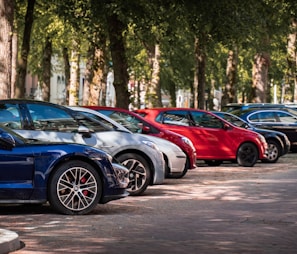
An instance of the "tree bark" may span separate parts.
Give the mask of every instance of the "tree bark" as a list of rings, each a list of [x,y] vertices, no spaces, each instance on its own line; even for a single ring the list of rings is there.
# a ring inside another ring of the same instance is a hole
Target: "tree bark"
[[[66,98],[66,105],[69,105],[69,97],[70,81],[70,69],[69,56],[68,49],[64,47],[63,50],[64,69],[65,77],[65,86],[66,92],[65,90]]]
[[[15,91],[17,80],[17,66],[18,48],[18,38],[16,29],[14,29],[12,40],[12,60],[11,77],[11,98],[14,98],[15,96]]]
[[[293,98],[293,102],[296,103],[297,103],[297,51],[296,47],[297,39],[297,21],[296,19],[292,19],[291,24],[291,31],[289,35],[288,36],[288,44],[287,48],[288,56],[287,60],[288,64],[289,74],[289,79],[292,80],[293,80],[294,87],[293,92],[294,90]]]
[[[46,42],[43,54],[43,62],[42,85],[42,99],[45,101],[50,101],[50,88],[51,70],[51,66],[52,48],[52,43],[50,39],[51,38],[46,38]]]
[[[113,14],[107,17],[108,23],[108,31],[110,43],[110,48],[112,59],[114,74],[114,82],[113,84],[115,89],[116,95],[116,106],[122,108],[128,109],[130,101],[130,95],[128,91],[128,84],[129,80],[128,69],[128,65],[126,57],[126,53],[124,45],[123,33],[125,29],[125,25],[121,22],[116,14]]]
[[[94,64],[95,48],[94,44],[91,44],[88,49],[87,54],[87,58],[85,72],[85,80],[83,88],[83,96],[82,105],[87,105],[89,104],[90,92],[90,88],[94,75]]]
[[[148,107],[162,107],[162,95],[160,83],[160,56],[161,58],[160,45],[155,43],[153,52],[149,52],[149,55],[153,56],[152,57],[151,61],[152,71],[152,77],[151,79],[149,92],[147,95],[149,98],[148,103]]]
[[[200,109],[205,109],[205,86],[206,88],[205,81],[205,75],[206,61],[206,57],[204,47],[203,38],[201,39],[196,38],[195,41],[195,76],[197,76],[193,79],[196,80],[197,84],[197,107]]]
[[[236,46],[235,45],[234,49],[229,51],[228,55],[226,71],[226,76],[227,82],[225,86],[224,93],[222,99],[222,106],[226,105],[228,103],[232,103],[236,102],[236,87],[235,89],[236,83],[237,68],[238,56],[238,50]]]
[[[21,56],[18,63],[18,79],[16,85],[15,97],[20,98],[24,98],[25,96],[25,83],[27,71],[27,67],[28,57],[30,50],[30,43],[31,33],[33,22],[35,0],[28,0],[27,10],[26,12],[25,21],[25,25],[22,44],[21,52]]]
[[[10,98],[11,94],[11,82],[12,60],[12,40],[13,28],[14,6],[14,1],[0,0],[0,28],[1,26],[0,33],[0,99]]]
[[[270,63],[270,56],[268,53],[262,52],[264,53],[259,53],[255,55],[254,59],[253,68],[253,75],[252,73],[253,79],[253,84],[252,88],[253,92],[253,97],[252,102],[260,103],[264,103],[267,102],[267,87],[269,83],[268,80],[268,71]]]
[[[69,97],[69,105],[74,106],[78,105],[79,101],[79,83],[80,77],[79,72],[80,74],[80,67],[79,63],[80,63],[79,43],[75,38],[72,42],[72,46],[70,64],[70,78]]]

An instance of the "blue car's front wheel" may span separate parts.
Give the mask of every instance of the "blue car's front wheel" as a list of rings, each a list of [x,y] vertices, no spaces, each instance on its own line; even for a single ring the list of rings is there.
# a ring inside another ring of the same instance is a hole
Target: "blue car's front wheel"
[[[69,161],[61,165],[54,173],[51,177],[49,183],[49,190],[48,194],[50,203],[53,208],[58,211],[64,214],[85,214],[91,211],[98,203],[101,197],[102,190],[101,185],[101,181],[99,176],[95,169],[90,165],[82,161],[75,160],[73,161]]]

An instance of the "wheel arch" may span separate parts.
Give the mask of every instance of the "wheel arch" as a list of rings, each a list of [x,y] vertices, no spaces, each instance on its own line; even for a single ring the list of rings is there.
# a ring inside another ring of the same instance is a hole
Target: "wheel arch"
[[[78,155],[76,155],[74,156],[61,158],[58,162],[53,165],[51,170],[48,176],[47,187],[47,197],[48,195],[49,185],[51,181],[52,176],[53,176],[58,168],[66,162],[73,161],[77,160],[82,161],[89,164],[95,169],[99,176],[101,181],[101,190],[102,194],[100,200],[101,200],[105,193],[104,189],[105,183],[105,179],[101,170],[98,170],[99,168],[98,164],[97,164],[92,160],[87,157]]]
[[[282,149],[282,153],[284,149],[284,146],[283,141],[279,138],[281,137],[275,136],[267,136],[269,137],[265,137],[265,138],[267,142],[270,140],[277,142],[277,143]]]
[[[115,159],[121,155],[129,153],[132,153],[137,154],[141,156],[147,161],[149,165],[149,169],[152,177],[151,176],[150,183],[148,184],[153,185],[153,181],[155,176],[155,172],[153,163],[151,159],[148,155],[143,152],[139,150],[133,149],[128,149],[126,150],[121,151],[113,156]]]

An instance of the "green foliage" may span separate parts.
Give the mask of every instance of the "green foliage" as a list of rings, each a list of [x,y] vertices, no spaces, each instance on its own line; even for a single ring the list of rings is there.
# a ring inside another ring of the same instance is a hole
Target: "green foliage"
[[[61,56],[61,50],[65,47],[70,48],[73,37],[79,37],[82,43],[81,56],[85,57],[89,43],[96,44],[97,48],[105,47],[108,24],[106,17],[113,14],[117,14],[122,23],[128,28],[122,35],[126,43],[126,52],[129,68],[129,73],[138,79],[149,80],[151,76],[151,69],[148,52],[158,43],[161,48],[161,69],[160,78],[161,86],[164,91],[172,91],[172,89],[189,88],[193,85],[194,69],[194,38],[202,36],[206,39],[205,44],[207,89],[224,87],[225,81],[227,55],[233,44],[238,45],[239,53],[237,77],[237,95],[242,98],[250,93],[252,81],[252,64],[254,55],[260,51],[266,51],[270,53],[271,61],[269,72],[269,78],[280,84],[286,76],[287,68],[286,38],[289,31],[290,18],[296,18],[297,5],[295,0],[252,0],[248,1],[236,0],[210,0],[183,1],[155,0],[151,1],[139,0],[62,0],[49,0],[47,1],[37,1],[34,14],[35,18],[31,40],[31,49],[29,59],[29,68],[31,73],[39,75],[42,71],[41,61],[44,44],[48,37],[52,41],[54,54]],[[16,17],[16,23],[20,42],[24,26],[24,19],[26,8],[26,1],[17,0]]]

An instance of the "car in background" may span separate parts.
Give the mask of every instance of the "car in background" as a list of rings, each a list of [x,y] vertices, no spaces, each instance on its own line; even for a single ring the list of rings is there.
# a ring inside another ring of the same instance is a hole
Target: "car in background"
[[[153,108],[151,109],[143,109],[135,110],[135,112],[148,119],[155,122],[162,127],[181,134],[191,139],[196,149],[198,160],[203,160],[209,165],[219,165],[224,161],[236,161],[241,166],[252,167],[258,160],[262,160],[266,158],[266,154],[267,144],[265,139],[261,134],[234,126],[223,119],[208,111],[189,108]]]
[[[281,132],[277,131],[269,130],[261,128],[257,128],[245,121],[239,117],[227,112],[217,111],[212,111],[214,114],[222,118],[236,126],[251,130],[259,133],[263,135],[265,138],[268,145],[267,154],[267,158],[261,161],[265,162],[274,163],[278,161],[279,157],[280,157],[286,154],[290,151],[290,142],[285,134]]]
[[[187,170],[186,156],[184,152],[180,148],[180,147],[169,141],[155,136],[150,136],[138,133],[135,133],[132,135],[143,136],[155,143],[163,154],[164,159],[165,163],[165,178],[181,178],[186,174]],[[110,126],[110,128],[115,130],[119,130],[123,132],[127,132],[132,133],[132,132],[120,124],[110,118],[99,112],[88,108],[75,106],[73,107],[68,107],[87,116],[91,118],[100,123],[103,123]]]
[[[241,110],[236,110],[229,112],[238,116],[249,123],[258,128],[262,128],[272,130],[278,131],[284,133],[288,138],[290,142],[292,152],[297,152],[297,116],[289,112],[279,109],[252,109]]]
[[[112,156],[129,170],[129,176],[130,180],[128,188],[130,195],[140,195],[147,189],[148,185],[159,184],[163,183],[165,176],[165,163],[162,154],[156,145],[151,141],[142,136],[136,136],[131,133],[113,130],[106,125],[100,124],[92,119],[85,116],[66,107],[48,102],[31,100],[17,99],[8,99],[6,100],[0,100],[0,122],[13,130],[25,138],[34,139],[50,142],[63,142],[84,144],[98,148],[106,152]]]
[[[126,197],[129,193],[125,190],[129,183],[128,170],[122,166],[112,161],[112,157],[101,150],[81,144],[51,143],[46,143],[38,141],[25,139],[10,130],[0,125],[0,204],[43,204],[47,202],[57,211],[64,214],[79,215],[88,213],[94,209],[98,203],[104,204],[110,201]]]
[[[221,111],[226,112],[230,112],[234,110],[238,110],[255,109],[261,109],[265,108],[269,109],[276,108],[284,108],[288,107],[284,104],[270,103],[229,103],[222,107]]]
[[[118,123],[122,125],[134,133],[140,133],[154,136],[165,139],[169,141],[174,143],[180,147],[187,156],[187,160],[184,174],[188,169],[192,169],[196,168],[196,150],[192,142],[188,138],[181,135],[177,133],[162,128],[153,122],[148,120],[133,112],[126,109],[114,107],[100,106],[84,106],[97,111],[109,117]]]

